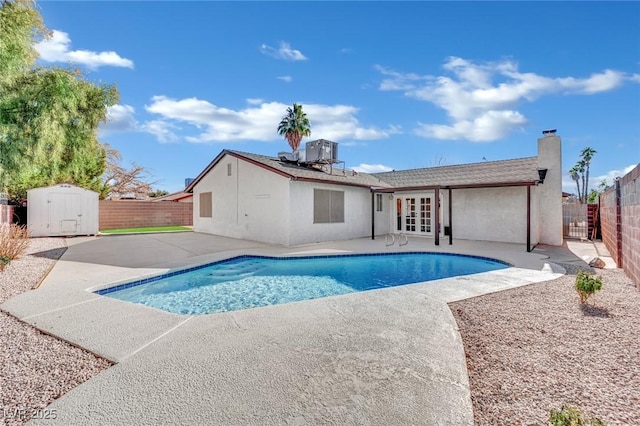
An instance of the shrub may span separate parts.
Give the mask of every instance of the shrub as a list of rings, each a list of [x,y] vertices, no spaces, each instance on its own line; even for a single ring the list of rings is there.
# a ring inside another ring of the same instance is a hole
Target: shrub
[[[12,260],[17,258],[24,253],[28,246],[29,242],[29,234],[26,227],[13,224],[0,224],[0,272]]]
[[[559,410],[551,409],[548,421],[553,426],[606,426],[602,421],[597,418],[593,418],[587,421],[584,420],[580,411],[572,406],[564,406]]]
[[[584,271],[579,271],[576,278],[575,288],[579,295],[581,303],[586,303],[588,298],[597,291],[601,290],[602,286],[602,281],[601,277],[593,277],[588,273]]]

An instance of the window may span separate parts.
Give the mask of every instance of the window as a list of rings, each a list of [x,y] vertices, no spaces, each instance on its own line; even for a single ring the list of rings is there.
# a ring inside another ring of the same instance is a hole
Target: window
[[[212,192],[199,193],[199,217],[212,217]]]
[[[344,191],[339,191],[314,189],[314,223],[344,223]]]
[[[382,212],[383,210],[383,195],[381,194],[376,194],[376,211],[378,212]]]
[[[232,165],[233,164],[229,163],[227,165],[227,176],[231,176],[232,174]]]

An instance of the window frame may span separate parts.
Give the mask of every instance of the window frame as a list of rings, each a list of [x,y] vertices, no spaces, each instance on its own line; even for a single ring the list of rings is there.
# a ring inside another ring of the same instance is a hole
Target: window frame
[[[313,224],[324,224],[345,223],[345,214],[344,191],[314,188],[313,215]]]
[[[199,192],[199,218],[213,218],[213,195],[211,191],[207,192]]]

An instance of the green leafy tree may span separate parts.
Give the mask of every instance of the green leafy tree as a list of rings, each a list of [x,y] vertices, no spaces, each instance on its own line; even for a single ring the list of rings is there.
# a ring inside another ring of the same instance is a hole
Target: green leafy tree
[[[4,87],[11,85],[16,78],[29,70],[38,56],[34,43],[50,35],[43,22],[41,17],[36,9],[34,0],[16,0],[12,1],[2,0],[0,4],[0,90]]]
[[[148,194],[150,198],[157,198],[169,195],[169,192],[165,190],[158,190],[160,189],[152,191]]]
[[[310,123],[300,104],[294,103],[292,109],[290,106],[287,110],[287,114],[282,119],[278,126],[277,130],[279,135],[283,135],[288,142],[293,151],[298,150],[301,142],[302,137],[310,136],[311,132]]]
[[[589,194],[588,199],[588,203],[592,204],[597,202],[599,196],[606,190],[608,186],[606,180],[607,179],[603,179],[599,184],[597,189],[592,189]]]
[[[24,199],[29,188],[60,183],[71,183],[98,191],[102,188],[102,178],[106,165],[106,153],[96,137],[99,124],[106,120],[107,108],[118,102],[118,92],[114,85],[98,84],[87,81],[79,70],[71,68],[41,67],[36,64],[37,53],[34,48],[35,43],[49,36],[33,1],[29,0],[4,1],[0,5],[0,191],[7,192],[12,199]]]

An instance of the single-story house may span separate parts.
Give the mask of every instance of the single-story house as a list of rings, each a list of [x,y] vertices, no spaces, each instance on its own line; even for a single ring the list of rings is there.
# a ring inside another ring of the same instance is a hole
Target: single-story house
[[[193,193],[187,193],[183,191],[177,192],[158,197],[153,198],[149,201],[156,202],[162,202],[166,201],[186,203],[193,203]]]
[[[561,139],[552,131],[546,131],[538,141],[538,155],[534,157],[368,174],[346,170],[327,164],[301,164],[278,157],[273,157],[224,149],[184,190],[194,195],[193,223],[194,231],[288,246],[327,241],[383,236],[390,233],[433,238],[435,244],[461,239],[504,242],[525,244],[528,251],[538,243],[562,245]]]

